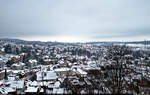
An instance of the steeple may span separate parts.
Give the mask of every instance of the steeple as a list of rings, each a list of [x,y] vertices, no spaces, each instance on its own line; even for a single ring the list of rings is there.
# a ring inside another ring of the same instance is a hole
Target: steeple
[[[5,80],[7,80],[8,79],[7,74],[7,69],[5,69]]]

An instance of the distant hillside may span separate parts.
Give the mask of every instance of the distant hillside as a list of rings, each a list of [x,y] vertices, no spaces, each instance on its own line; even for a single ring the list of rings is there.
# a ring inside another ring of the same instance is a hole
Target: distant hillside
[[[73,44],[75,43],[71,43],[59,42],[55,42],[47,41],[49,42],[35,41],[29,41],[17,39],[5,38],[0,38],[0,41],[14,42],[16,43],[29,44],[54,44],[52,45],[57,44]],[[102,42],[98,41],[96,42],[86,42],[86,44],[148,44],[146,45],[150,44],[150,41],[137,41],[125,42],[121,42],[117,41],[119,42],[115,41],[104,41]]]
[[[121,42],[117,41],[119,42],[115,41],[117,42],[114,41],[110,42],[112,41],[108,42],[107,41],[105,42],[86,42],[89,44],[145,44],[149,45],[150,43],[150,41],[137,41],[125,42]]]
[[[45,42],[39,41],[29,41],[17,39],[5,38],[0,38],[0,41],[12,42],[20,44],[49,44],[53,45],[60,44],[71,44],[73,43],[69,43],[59,42],[53,42],[49,41]]]
[[[25,43],[30,44],[30,43],[34,44],[39,43],[43,43],[40,41],[28,41],[17,39],[4,38],[1,38],[0,40],[3,41],[13,42],[18,43]]]

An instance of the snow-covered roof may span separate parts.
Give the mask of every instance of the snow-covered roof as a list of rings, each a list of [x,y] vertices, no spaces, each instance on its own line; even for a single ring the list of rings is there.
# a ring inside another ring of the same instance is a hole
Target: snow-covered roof
[[[24,70],[12,70],[12,73],[16,74],[21,73],[25,73]]]
[[[1,59],[0,57],[0,61],[3,61],[2,57]]]
[[[39,72],[35,73],[37,74],[37,79],[38,81],[42,80],[42,76],[43,76],[43,80],[50,80],[57,79],[58,78],[57,74],[53,71],[48,71],[46,72]]]
[[[0,89],[0,93],[2,93],[4,95],[10,93],[8,92],[13,92],[17,91],[13,88],[9,87],[1,87]]]
[[[15,80],[15,77],[10,77],[9,75],[8,80],[14,81],[12,80]]]
[[[56,57],[57,58],[61,58],[61,55],[57,54]]]
[[[86,91],[85,90],[81,90],[81,94],[86,94]]]
[[[77,73],[81,74],[82,75],[86,75],[88,73],[79,68],[77,68]]]
[[[16,64],[11,65],[14,66],[19,67],[20,65],[16,63]]]
[[[7,70],[7,73],[13,71],[11,70]],[[0,72],[5,72],[5,70],[4,70]]]
[[[40,92],[44,92],[44,89],[42,88],[41,87]]]
[[[25,65],[25,63],[20,62],[19,64],[21,65]]]
[[[33,59],[30,59],[29,62],[32,63],[37,63],[37,60]]]
[[[60,60],[62,61],[59,61],[59,64],[64,64],[64,61]]]
[[[56,82],[55,82],[54,86],[55,88],[59,88],[60,84],[60,82],[58,81]]]
[[[44,59],[44,61],[48,62],[52,60],[50,59]]]
[[[60,89],[53,89],[53,94],[63,94],[64,90],[63,88],[58,88]]]
[[[60,72],[69,71],[71,69],[64,67],[66,68],[58,68],[53,71]]]
[[[27,87],[27,91],[26,89],[25,92],[32,93],[36,93],[38,91],[38,87]]]
[[[28,81],[27,84],[28,87],[29,85],[32,86],[38,86],[40,84],[36,81],[31,82],[33,81],[31,81]]]
[[[10,83],[10,87],[19,89],[23,89],[24,85],[24,80],[20,80],[18,81],[10,81],[11,85]]]
[[[5,83],[3,82],[6,80],[0,80],[0,85]]]

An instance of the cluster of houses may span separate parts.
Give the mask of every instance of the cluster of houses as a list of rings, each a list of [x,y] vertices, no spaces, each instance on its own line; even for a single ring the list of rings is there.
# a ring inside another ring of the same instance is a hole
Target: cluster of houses
[[[35,44],[21,44],[9,42],[5,42],[5,43],[1,41],[0,52],[0,95],[15,94],[59,94],[119,94],[150,94],[150,51],[146,50],[137,49],[137,47],[131,47],[123,45],[116,45],[94,44],[80,44],[82,43],[66,44],[43,45]]]

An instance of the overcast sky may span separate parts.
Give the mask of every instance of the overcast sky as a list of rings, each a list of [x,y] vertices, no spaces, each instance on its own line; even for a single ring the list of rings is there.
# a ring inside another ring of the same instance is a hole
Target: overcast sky
[[[85,41],[124,41],[141,40],[145,40],[143,39],[149,40],[150,36],[150,0],[0,0],[0,37],[6,38],[16,38],[28,40],[52,41],[74,42]]]

